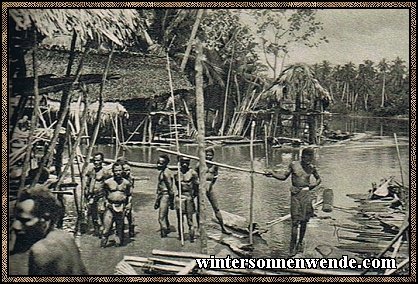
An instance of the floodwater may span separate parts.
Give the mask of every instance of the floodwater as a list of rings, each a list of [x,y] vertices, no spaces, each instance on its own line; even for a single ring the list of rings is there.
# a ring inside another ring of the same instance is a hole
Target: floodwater
[[[398,182],[402,180],[397,150],[393,134],[396,132],[404,183],[409,185],[409,166],[410,162],[409,133],[409,121],[392,119],[333,116],[328,121],[329,128],[335,130],[348,131],[352,133],[367,133],[369,138],[365,140],[319,146],[316,150],[316,164],[322,179],[322,186],[334,189],[334,205],[347,207],[354,201],[345,195],[351,193],[366,193],[373,182],[377,183],[383,178],[394,176]],[[261,224],[278,218],[289,213],[290,193],[289,195],[290,179],[282,181],[256,174],[254,174],[254,221]],[[219,178],[215,186],[220,209],[245,217],[249,219],[250,205],[251,178],[250,173],[221,168]],[[268,158],[268,166],[266,162],[266,152],[264,144],[255,144],[254,149],[254,169],[263,171],[266,167],[279,169],[285,167],[293,160],[299,158],[299,148],[269,148],[267,152]],[[250,148],[248,144],[238,146],[215,146],[215,161],[243,168],[250,169]],[[287,252],[289,224],[285,223],[264,236],[268,243],[268,250],[262,249],[258,252],[264,256],[282,255]],[[139,147],[131,146],[125,153],[129,160],[137,162],[155,163],[159,153],[156,147]],[[138,177],[144,175],[150,179],[141,182],[141,192],[155,192],[157,173],[146,169],[133,168],[134,175]],[[197,145],[181,145],[181,152],[197,156]],[[113,147],[103,145],[98,148],[104,152],[106,157],[113,159],[116,153]],[[175,157],[171,156],[171,164],[175,163]]]

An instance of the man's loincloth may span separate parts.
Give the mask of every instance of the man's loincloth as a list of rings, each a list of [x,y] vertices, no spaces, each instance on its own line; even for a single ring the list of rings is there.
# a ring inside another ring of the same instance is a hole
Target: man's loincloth
[[[312,199],[311,192],[308,190],[295,187],[291,187],[291,202],[290,207],[292,221],[309,221],[310,218],[314,216],[314,210],[312,204]]]

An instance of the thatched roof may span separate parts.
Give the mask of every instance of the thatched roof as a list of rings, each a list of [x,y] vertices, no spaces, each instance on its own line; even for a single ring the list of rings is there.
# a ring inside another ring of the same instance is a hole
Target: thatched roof
[[[116,117],[124,117],[128,118],[130,116],[124,106],[119,103],[113,102],[107,102],[103,104],[102,112],[100,118],[103,124],[109,123],[109,122]],[[77,117],[81,117],[84,109],[84,103],[78,101],[70,103],[70,108],[69,112],[71,117],[73,118]],[[87,116],[87,122],[94,122],[96,118],[99,106],[99,102],[94,103],[90,104],[88,109]],[[60,102],[48,100],[47,105],[52,112],[58,112],[60,107]]]
[[[311,107],[313,107],[315,101],[323,100],[330,102],[332,99],[329,93],[319,82],[315,77],[311,68],[305,64],[293,64],[286,68],[273,83],[270,87],[261,94],[260,102],[264,103],[267,101],[280,103],[281,102],[295,102],[296,96],[302,96],[303,100],[307,100],[312,104]]]
[[[118,80],[110,80],[105,85],[103,96],[105,101],[122,101],[141,98],[151,99],[161,95],[170,93],[170,88],[168,75],[166,58],[156,57],[127,53],[115,52],[112,58],[109,70],[109,74],[117,75]],[[39,64],[38,75],[54,74],[58,76],[64,76],[67,67],[69,54],[68,51],[40,49],[38,52]],[[95,53],[87,54],[83,69],[83,74],[99,74],[103,73],[108,54]],[[187,79],[179,72],[174,69],[175,64],[171,61],[172,71],[173,88],[176,93],[183,92],[193,89],[193,87]],[[32,68],[32,59],[29,53],[25,58],[28,72],[28,76],[32,76],[31,72]],[[77,67],[81,54],[77,53],[73,68],[73,74]],[[97,97],[99,89],[97,84],[97,88],[90,88],[92,95]],[[55,95],[56,100],[58,95]]]
[[[70,35],[75,31],[79,40],[85,43],[88,41],[99,43],[106,41],[115,43],[121,46],[130,41],[136,32],[144,30],[143,21],[136,9],[10,9],[9,12],[16,25],[16,30],[28,30],[35,27],[39,33],[45,36]]]

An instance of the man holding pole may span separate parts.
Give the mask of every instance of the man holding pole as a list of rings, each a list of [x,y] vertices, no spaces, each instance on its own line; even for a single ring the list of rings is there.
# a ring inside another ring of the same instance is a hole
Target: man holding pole
[[[226,234],[231,234],[231,232],[226,229],[224,225],[223,218],[219,208],[217,199],[214,190],[213,192],[213,187],[218,177],[218,166],[213,164],[207,163],[207,171],[206,180],[208,184],[206,195],[208,198],[213,209],[215,215],[221,227],[222,232]],[[215,152],[213,147],[207,147],[205,150],[206,157],[206,161],[212,161],[214,157]],[[198,208],[196,216],[197,222],[199,226],[200,212],[200,203],[199,196],[198,194],[197,203]],[[199,163],[196,168],[196,171],[199,175]]]
[[[314,149],[310,148],[305,148],[302,150],[301,161],[293,161],[288,167],[285,172],[281,174],[270,171],[266,171],[265,176],[272,177],[284,181],[291,175],[292,185],[291,190],[291,202],[290,206],[292,225],[289,255],[291,257],[295,256],[297,252],[303,252],[303,240],[305,235],[307,224],[310,218],[314,216],[311,196],[310,191],[316,187],[321,183],[321,179],[316,168],[312,163],[314,156]],[[311,184],[310,180],[311,176],[314,176],[315,182]],[[298,236],[298,226],[299,228],[299,239]]]
[[[179,239],[182,239],[181,232],[183,232],[182,223],[181,221],[184,215],[186,215],[189,232],[190,241],[194,243],[195,232],[195,228],[193,220],[193,216],[195,212],[195,208],[194,199],[198,193],[199,181],[198,175],[195,170],[190,168],[190,158],[182,156],[180,159],[180,167],[181,167],[179,172],[174,173],[174,178],[177,189],[180,191],[179,186],[179,179],[181,184],[181,196],[177,196],[175,201],[179,232]],[[182,213],[180,216],[180,204]]]

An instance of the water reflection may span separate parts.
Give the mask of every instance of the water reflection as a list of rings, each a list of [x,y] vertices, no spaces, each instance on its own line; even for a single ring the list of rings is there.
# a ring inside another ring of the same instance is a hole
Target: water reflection
[[[364,193],[370,188],[372,182],[378,182],[382,178],[393,176],[401,182],[398,158],[392,132],[389,127],[396,127],[397,134],[401,142],[400,151],[401,161],[405,183],[409,185],[409,161],[410,151],[408,142],[409,136],[409,125],[407,121],[393,121],[378,119],[357,119],[333,121],[334,129],[340,129],[344,131],[356,132],[375,131],[377,136],[364,142],[337,145],[333,147],[319,147],[316,151],[316,163],[323,182],[323,186],[334,189],[334,205],[349,206],[354,202],[345,195],[349,193]],[[283,182],[257,174],[253,176],[255,181],[254,196],[254,220],[261,223],[272,220],[289,213],[289,197],[290,179]],[[249,218],[250,182],[250,173],[221,168],[219,179],[215,186],[219,199],[219,205],[221,209]],[[262,170],[267,167],[278,168],[284,168],[293,160],[298,160],[300,149],[296,148],[283,149],[279,148],[268,149],[269,165],[266,165],[266,152],[263,144],[257,144],[254,148],[255,159],[254,164],[255,169]],[[215,161],[243,168],[250,169],[250,146],[216,146]],[[272,228],[268,235],[271,256],[287,250],[290,227],[286,222]],[[130,147],[125,154],[129,160],[138,162],[155,163],[159,153],[154,147]],[[144,182],[144,192],[150,193],[154,191],[157,171],[134,168],[133,175],[140,176],[145,174],[150,176],[150,180]],[[98,148],[103,151],[107,158],[113,158],[116,152],[113,147],[103,145]],[[181,151],[188,154],[197,155],[197,146],[183,145]],[[175,156],[170,156],[173,165],[176,160]]]

